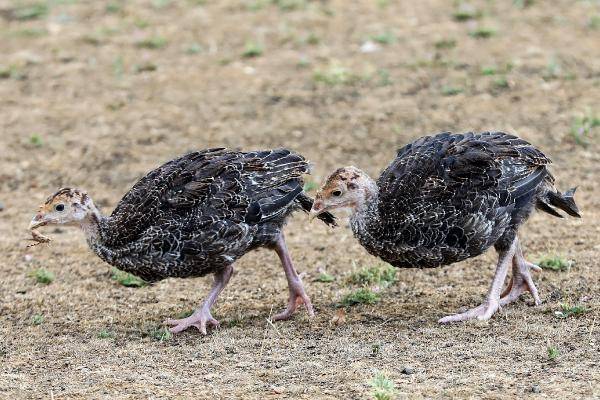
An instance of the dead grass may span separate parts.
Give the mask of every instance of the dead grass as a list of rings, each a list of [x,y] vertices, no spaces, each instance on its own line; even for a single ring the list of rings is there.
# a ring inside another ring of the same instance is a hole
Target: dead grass
[[[444,0],[404,3],[385,0],[334,1],[270,0],[86,2],[71,0],[26,3],[9,1],[0,3],[0,210],[0,398],[82,398],[339,399],[374,397],[374,377],[384,374],[375,387],[392,388],[397,398],[592,398],[600,396],[599,286],[599,145],[595,121],[600,88],[597,58],[600,48],[590,20],[600,11],[592,1],[521,2],[473,1],[470,8]],[[167,280],[140,288],[125,287],[112,280],[110,267],[90,254],[80,232],[73,228],[47,229],[53,245],[26,249],[27,225],[38,206],[52,190],[66,185],[84,188],[107,213],[141,175],[158,164],[191,149],[221,146],[250,149],[285,146],[305,154],[315,165],[311,182],[319,183],[333,168],[356,164],[375,176],[392,159],[395,149],[420,135],[446,130],[461,131],[492,129],[514,132],[542,148],[554,161],[552,169],[562,190],[579,185],[576,197],[584,218],[577,220],[535,215],[520,232],[528,256],[557,254],[576,262],[569,268],[535,275],[544,304],[532,308],[530,296],[502,310],[490,322],[439,326],[436,319],[482,301],[493,272],[494,252],[447,268],[431,270],[397,270],[394,283],[376,292],[380,302],[339,308],[344,295],[362,288],[345,280],[360,267],[379,265],[356,243],[344,221],[334,231],[299,214],[287,226],[289,247],[318,313],[311,321],[301,309],[293,320],[270,324],[267,319],[284,306],[287,296],[286,281],[274,253],[260,250],[244,257],[213,312],[223,327],[203,338],[196,330],[169,337],[160,322],[195,309],[210,287],[210,279]],[[41,267],[55,275],[51,285],[40,284],[28,274]],[[375,42],[374,53],[360,51],[365,39]]]

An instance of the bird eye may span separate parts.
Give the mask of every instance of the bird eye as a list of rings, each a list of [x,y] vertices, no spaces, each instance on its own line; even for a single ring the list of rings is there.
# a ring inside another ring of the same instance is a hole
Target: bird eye
[[[340,190],[336,190],[332,192],[332,194],[334,197],[338,197],[341,196],[342,192]]]
[[[54,207],[56,211],[60,212],[64,211],[65,207],[64,204],[58,204]]]

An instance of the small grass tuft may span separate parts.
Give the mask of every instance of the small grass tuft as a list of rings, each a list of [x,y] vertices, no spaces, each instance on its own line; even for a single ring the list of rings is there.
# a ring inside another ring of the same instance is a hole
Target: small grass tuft
[[[140,48],[151,49],[160,49],[166,46],[167,44],[167,39],[161,36],[152,36],[154,37],[147,38],[136,42],[136,47]]]
[[[506,89],[510,87],[509,83],[506,77],[502,76],[500,76],[493,81],[493,84],[494,88],[499,89]]]
[[[306,192],[311,192],[319,188],[319,184],[313,181],[306,181],[304,184],[303,190]]]
[[[146,282],[140,278],[132,274],[122,271],[118,270],[117,268],[113,268],[111,271],[112,274],[111,279],[116,281],[121,285],[127,287],[141,287],[146,286]]]
[[[325,283],[335,282],[335,277],[325,272],[323,272],[319,274],[315,280],[318,282]]]
[[[341,301],[342,306],[348,307],[360,304],[365,304],[370,305],[378,303],[380,301],[380,297],[378,294],[367,288],[362,288],[346,295]]]
[[[14,10],[13,13],[14,18],[21,21],[37,19],[44,17],[48,14],[48,5],[44,2],[45,3],[40,2],[40,3],[33,4],[21,7]]]
[[[37,314],[32,317],[32,324],[35,325],[41,325],[44,321],[44,316],[39,314]]]
[[[242,51],[242,56],[246,58],[251,58],[258,57],[262,55],[264,51],[263,46],[256,42],[252,41],[247,41],[245,45],[245,48],[243,52]]]
[[[558,256],[551,256],[543,258],[538,261],[538,264],[541,268],[556,271],[565,271],[570,269],[574,263],[574,260],[569,260],[557,255]]]
[[[395,386],[392,380],[387,377],[381,372],[377,372],[374,376],[369,383],[372,389],[372,395],[375,400],[391,400],[396,398],[396,391]]]
[[[352,274],[348,279],[350,283],[358,285],[376,285],[386,287],[392,284],[396,281],[396,277],[397,269],[388,264],[381,265],[370,267],[366,267]]]
[[[370,39],[378,43],[383,44],[391,44],[395,42],[396,41],[396,37],[392,32],[388,31],[382,33],[374,35],[371,36]]]
[[[54,273],[43,268],[40,268],[36,270],[31,272],[30,275],[32,277],[36,280],[37,283],[42,284],[48,285],[54,281],[55,277]]]
[[[314,81],[319,83],[323,83],[330,86],[345,85],[349,85],[360,81],[360,77],[349,70],[348,69],[336,64],[332,64],[325,70],[320,70],[315,72],[313,76]]]
[[[451,49],[456,47],[457,43],[458,42],[454,39],[443,39],[439,40],[434,43],[434,47],[439,50],[446,49]]]
[[[464,91],[462,88],[450,86],[443,86],[441,90],[442,95],[447,96],[454,96],[459,94],[463,92]]]
[[[587,115],[574,118],[571,127],[570,134],[575,143],[581,146],[586,147],[590,144],[590,140],[596,128],[600,127],[600,117],[593,115],[588,113]]]
[[[112,332],[106,329],[104,329],[100,331],[97,336],[100,339],[113,339],[115,336],[116,335]]]
[[[29,139],[30,144],[36,147],[42,147],[43,145],[43,141],[40,135],[36,134],[34,134],[30,136],[30,141]]]
[[[156,327],[156,326],[151,328],[146,332],[147,336],[158,342],[164,342],[168,341],[172,339],[173,335],[166,327]]]
[[[552,361],[555,361],[559,355],[560,354],[558,348],[554,346],[548,346],[547,349],[548,359]]]
[[[201,53],[203,50],[203,46],[198,43],[193,43],[189,45],[185,51],[185,53],[189,55],[193,55]]]
[[[285,11],[292,11],[306,8],[307,6],[307,0],[271,0],[272,4],[276,5],[280,10]]]
[[[469,36],[479,39],[485,39],[490,38],[496,34],[496,30],[486,27],[480,27],[469,32]]]
[[[494,66],[487,66],[481,68],[481,74],[485,76],[491,76],[495,75],[498,71],[498,68]]]
[[[554,312],[554,314],[557,318],[564,319],[573,316],[577,316],[585,313],[589,310],[585,306],[581,305],[576,305],[572,306],[568,304],[563,303],[560,310]]]
[[[461,22],[479,18],[482,14],[480,12],[471,6],[466,4],[462,4],[453,14],[454,20]]]

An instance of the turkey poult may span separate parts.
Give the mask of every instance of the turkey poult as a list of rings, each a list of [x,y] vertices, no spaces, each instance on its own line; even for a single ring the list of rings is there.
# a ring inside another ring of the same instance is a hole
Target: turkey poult
[[[361,170],[352,166],[338,169],[326,181],[316,196],[311,213],[311,217],[340,208],[350,208],[350,224],[354,234],[367,251],[396,267],[405,268],[428,268],[451,264],[480,254],[493,245],[500,256],[494,278],[484,303],[468,311],[442,318],[439,322],[444,323],[474,319],[487,320],[502,306],[514,301],[526,290],[531,292],[536,305],[541,302],[530,272],[540,268],[524,259],[517,233],[520,226],[536,208],[558,217],[557,208],[572,216],[581,217],[573,198],[574,188],[562,194],[554,187],[554,179],[546,167],[551,162],[544,154],[523,139],[501,132],[459,134],[445,133],[421,138],[399,150],[396,158],[384,171],[376,182]],[[512,263],[512,278],[506,290],[501,294],[503,284]]]
[[[188,318],[165,321],[175,333],[194,326],[206,335],[207,326],[218,326],[218,322],[209,311],[233,273],[233,263],[247,252],[260,247],[272,248],[278,254],[285,272],[289,288],[289,299],[286,310],[274,316],[273,320],[288,319],[302,302],[310,315],[314,315],[312,305],[294,268],[284,240],[282,229],[287,217],[295,210],[310,211],[313,200],[303,192],[302,174],[308,173],[309,165],[302,156],[284,149],[250,152],[239,152],[221,148],[194,152],[168,162],[147,174],[125,195],[110,216],[103,216],[84,190],[65,188],[50,196],[30,224],[30,230],[49,224],[73,224],[81,227],[92,250],[106,262],[150,282],[170,277],[195,277],[214,272],[214,284],[202,306]],[[321,220],[330,225],[336,224],[332,214],[323,214]]]

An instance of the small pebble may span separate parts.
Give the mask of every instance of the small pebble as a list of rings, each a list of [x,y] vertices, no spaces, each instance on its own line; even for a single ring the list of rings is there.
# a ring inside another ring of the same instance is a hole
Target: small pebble
[[[531,392],[534,393],[541,393],[541,389],[540,389],[539,385],[533,385],[531,389]]]
[[[414,374],[414,369],[411,367],[404,367],[401,374],[410,375]]]
[[[27,254],[24,256],[24,260],[27,262],[31,262],[33,260],[33,256],[31,254]]]
[[[3,211],[4,209],[4,203],[0,201],[0,211]]]

